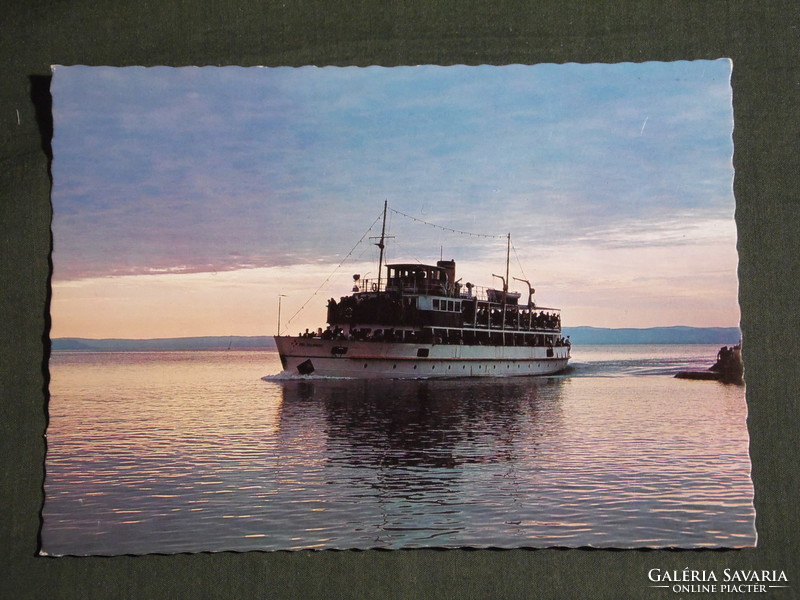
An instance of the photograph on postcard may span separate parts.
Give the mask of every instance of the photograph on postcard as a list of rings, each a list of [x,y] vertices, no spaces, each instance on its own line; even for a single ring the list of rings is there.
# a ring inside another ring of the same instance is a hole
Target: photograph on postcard
[[[53,252],[47,444],[40,554],[54,556],[265,550],[456,548],[742,548],[756,545],[738,295],[733,157],[732,62],[723,59],[661,63],[371,67],[121,67],[55,66],[53,73]]]

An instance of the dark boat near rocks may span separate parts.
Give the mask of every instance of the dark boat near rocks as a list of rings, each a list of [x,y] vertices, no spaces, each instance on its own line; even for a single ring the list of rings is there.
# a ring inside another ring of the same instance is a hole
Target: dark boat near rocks
[[[743,385],[744,382],[743,375],[744,370],[741,352],[741,343],[731,347],[724,346],[718,351],[716,363],[705,371],[682,371],[676,374],[675,378],[699,380],[712,380],[732,384]]]

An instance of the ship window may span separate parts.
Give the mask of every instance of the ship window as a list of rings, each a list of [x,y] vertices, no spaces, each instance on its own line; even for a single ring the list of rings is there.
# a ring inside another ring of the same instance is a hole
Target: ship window
[[[440,307],[438,299],[435,299],[431,302],[433,302],[433,309],[435,310],[439,310]]]
[[[454,312],[454,302],[452,301],[448,301],[448,310],[452,312],[453,310]]]

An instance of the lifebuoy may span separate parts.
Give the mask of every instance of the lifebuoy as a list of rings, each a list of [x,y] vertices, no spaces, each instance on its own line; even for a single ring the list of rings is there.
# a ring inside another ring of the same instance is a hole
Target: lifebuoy
[[[353,314],[353,310],[352,307],[347,307],[344,312],[344,315],[346,319],[348,319],[352,318]]]
[[[373,292],[377,292],[378,290],[378,285],[377,283],[373,283],[372,286],[372,290]]]

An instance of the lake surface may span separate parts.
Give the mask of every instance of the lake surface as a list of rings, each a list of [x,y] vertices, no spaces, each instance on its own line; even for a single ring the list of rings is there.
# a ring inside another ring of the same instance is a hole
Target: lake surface
[[[587,346],[573,349],[572,369],[564,375],[537,378],[370,381],[285,377],[275,351],[124,352],[120,353],[54,352],[52,356],[42,547],[43,554],[103,555],[238,550],[458,547],[742,547],[756,544],[744,387],[673,378],[678,369],[705,368],[714,362],[718,346],[658,346]]]

